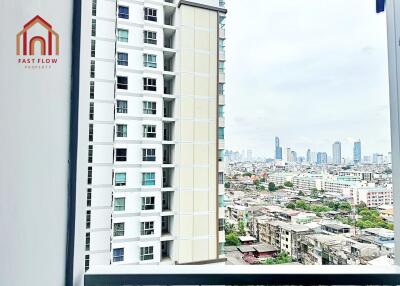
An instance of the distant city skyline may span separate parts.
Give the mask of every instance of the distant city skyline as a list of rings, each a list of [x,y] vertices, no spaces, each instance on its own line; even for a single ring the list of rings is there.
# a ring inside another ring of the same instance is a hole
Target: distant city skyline
[[[362,156],[377,153],[387,154],[390,150],[389,99],[388,90],[386,30],[386,14],[375,14],[375,1],[369,0],[268,0],[254,0],[251,5],[242,5],[241,1],[226,1],[230,15],[227,19],[227,41],[230,47],[227,51],[226,77],[229,84],[226,89],[226,136],[225,140],[226,148],[234,150],[253,149],[253,158],[258,156],[274,158],[275,154],[274,137],[278,136],[284,153],[288,147],[296,151],[298,156],[306,156],[307,149],[317,152],[326,152],[332,157],[332,145],[336,140],[341,142],[342,157],[353,159],[353,142],[362,139]],[[249,23],[255,29],[247,29],[242,22]],[[243,43],[246,43],[246,55],[236,56],[243,53]]]

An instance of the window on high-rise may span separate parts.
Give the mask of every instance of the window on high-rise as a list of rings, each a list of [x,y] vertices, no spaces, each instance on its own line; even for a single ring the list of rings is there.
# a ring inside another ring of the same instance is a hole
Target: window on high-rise
[[[223,231],[225,226],[225,219],[219,219],[218,223],[219,221],[218,229],[219,231]]]
[[[92,190],[93,189],[89,188],[87,190],[87,207],[90,207],[91,206],[92,194]]]
[[[157,91],[156,80],[155,78],[145,78],[147,77],[143,78],[143,89],[146,91]]]
[[[87,210],[86,213],[86,229],[90,229],[91,225],[91,210]]]
[[[125,211],[125,197],[118,197],[114,199],[114,211]]]
[[[155,173],[153,172],[144,172],[146,173],[142,173],[142,186],[155,186]]]
[[[156,68],[157,68],[157,56],[153,54],[145,54],[143,55],[144,65],[145,67]]]
[[[117,172],[116,174],[115,172],[115,186],[125,186],[126,184],[126,173],[122,172],[121,173]]]
[[[92,0],[92,16],[96,16],[97,14],[97,0]]]
[[[128,53],[124,52],[118,52],[117,55],[117,64],[120,65],[124,66],[128,66]]]
[[[157,33],[153,31],[151,31],[145,30],[144,33],[144,43],[151,44],[152,44],[156,45],[157,43]]]
[[[91,57],[95,57],[96,40],[95,42],[95,40],[91,40]]]
[[[219,105],[218,108],[218,116],[219,118],[223,118],[224,116],[224,105]]]
[[[90,102],[89,111],[89,120],[94,120],[94,102]]]
[[[128,42],[128,37],[129,31],[125,29],[117,29],[117,41],[122,42]]]
[[[141,209],[144,210],[154,210],[155,208],[155,197],[142,197],[142,204]]]
[[[223,61],[219,61],[218,64],[219,72],[221,73],[225,73],[225,62]]]
[[[143,137],[146,138],[156,138],[156,126],[154,125],[143,125]]]
[[[128,77],[124,76],[117,76],[117,89],[121,89],[126,90],[128,89]]]
[[[154,233],[154,222],[152,221],[148,221],[150,222],[141,222],[141,235],[153,235]]]
[[[89,142],[92,142],[93,141],[94,133],[93,124],[89,124]]]
[[[122,221],[122,223],[114,223],[114,225],[113,236],[117,237],[120,236],[124,236],[125,225]]]
[[[153,148],[144,148],[146,149],[142,149],[142,158],[144,162],[152,162],[156,161],[156,154],[155,156],[156,150]]]
[[[156,9],[145,7],[144,10],[144,18],[145,20],[157,22],[157,9]]]
[[[91,255],[87,254],[85,256],[85,271],[89,270],[90,260],[90,256]]]
[[[218,184],[224,184],[224,173],[222,172],[218,172]]]
[[[143,113],[146,114],[156,115],[156,102],[150,101],[143,101]]]
[[[219,83],[218,86],[218,94],[220,95],[224,95],[224,84],[223,83]]]
[[[140,250],[140,259],[141,261],[150,260],[154,259],[153,246],[150,246],[146,247],[141,247]]]
[[[218,161],[222,162],[223,160],[224,162],[224,150],[218,150]]]
[[[115,154],[116,152],[116,156],[115,159],[117,162],[126,161],[127,161],[127,149],[125,148],[117,148]]]
[[[113,249],[113,262],[119,262],[124,261],[124,248],[117,248]]]
[[[90,250],[90,232],[88,232],[86,233],[85,244],[85,250],[88,251]]]
[[[127,125],[125,124],[117,124],[116,127],[116,137],[123,137],[121,138],[127,137]]]
[[[89,145],[88,148],[88,163],[92,163],[93,161],[93,145]]]
[[[225,52],[225,39],[219,39],[219,51],[221,52]]]
[[[223,127],[219,127],[218,130],[218,139],[223,140],[224,138],[224,128]]]
[[[96,19],[92,19],[91,32],[91,36],[95,37],[96,35]]]
[[[128,111],[128,101],[124,100],[117,100],[117,105],[116,112],[119,113],[127,113]]]
[[[120,5],[118,7],[118,17],[124,19],[129,19],[129,7]]]
[[[89,166],[88,169],[87,180],[87,184],[90,185],[92,184],[92,166]]]
[[[93,60],[91,60],[90,71],[90,77],[93,78],[95,77],[95,61]]]
[[[90,99],[94,99],[94,94],[95,86],[94,81],[90,81]]]

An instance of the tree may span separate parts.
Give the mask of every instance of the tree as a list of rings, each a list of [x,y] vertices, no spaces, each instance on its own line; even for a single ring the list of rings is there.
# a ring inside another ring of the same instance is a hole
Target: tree
[[[225,182],[224,186],[226,187],[224,188],[230,188],[231,185],[230,182],[226,181],[228,182]]]
[[[235,233],[236,232],[235,227],[232,223],[226,222],[225,223],[225,234],[227,235],[233,233]]]
[[[301,196],[305,196],[304,192],[303,191],[299,191],[298,195]]]
[[[271,182],[268,184],[268,190],[271,192],[276,191],[276,188],[275,183]]]
[[[311,189],[311,197],[314,198],[318,198],[319,192],[316,188],[312,188],[314,189]]]
[[[249,172],[245,172],[244,174],[243,172],[243,176],[246,176],[251,177],[252,175],[253,174]]]
[[[239,220],[238,227],[238,235],[241,236],[245,236],[246,234],[245,228],[245,224],[243,220]]]
[[[268,265],[273,265],[280,264],[289,263],[293,261],[292,257],[290,256],[285,252],[281,252],[274,258],[268,258],[261,263]]]
[[[226,234],[225,241],[225,245],[228,246],[236,246],[240,245],[240,241],[237,234],[235,233],[231,233],[227,235]]]
[[[276,188],[276,190],[284,189],[285,187],[282,185],[278,185]]]
[[[284,186],[287,187],[292,188],[293,187],[293,183],[289,181],[285,181],[287,182],[284,182]]]
[[[357,205],[356,206],[357,210],[360,209],[367,208],[367,206],[365,202],[363,201],[362,201]]]
[[[286,207],[290,209],[295,209],[296,208],[296,204],[292,202],[286,205]]]
[[[260,183],[261,182],[257,179],[256,178],[253,182],[254,185],[258,186]]]

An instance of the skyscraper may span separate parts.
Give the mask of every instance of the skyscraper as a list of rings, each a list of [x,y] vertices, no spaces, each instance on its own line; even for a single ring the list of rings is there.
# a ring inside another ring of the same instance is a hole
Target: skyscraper
[[[181,264],[217,260],[222,257],[224,236],[224,212],[222,206],[224,187],[224,122],[223,118],[225,74],[224,68],[225,54],[225,10],[220,1],[214,0],[175,1],[149,0],[122,3],[105,0],[94,0],[88,16],[92,24],[91,33],[81,35],[90,57],[90,73],[82,84],[87,84],[88,138],[85,154],[88,159],[86,169],[87,176],[86,203],[85,269],[97,265],[122,264]]]
[[[291,148],[287,148],[287,152],[286,150],[287,154],[286,155],[287,159],[287,162],[291,162]]]
[[[306,161],[309,163],[311,163],[311,150],[309,149],[307,149]]]
[[[361,141],[359,140],[354,142],[353,153],[353,159],[354,163],[360,163],[361,161]]]
[[[278,160],[282,160],[282,147],[280,147],[280,144],[279,137],[275,137],[275,159]]]
[[[327,153],[325,152],[318,152],[317,155],[317,164],[326,164],[327,162]]]
[[[341,165],[341,142],[337,141],[335,141],[332,147],[333,151],[333,164],[339,165],[340,163]]]

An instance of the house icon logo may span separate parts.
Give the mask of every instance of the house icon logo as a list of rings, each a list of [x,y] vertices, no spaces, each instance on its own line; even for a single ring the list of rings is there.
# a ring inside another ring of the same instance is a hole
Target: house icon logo
[[[17,34],[16,39],[16,56],[48,56],[59,55],[60,46],[59,39],[59,34],[54,31],[52,25],[50,24],[41,17],[38,14],[24,25],[22,30]]]

